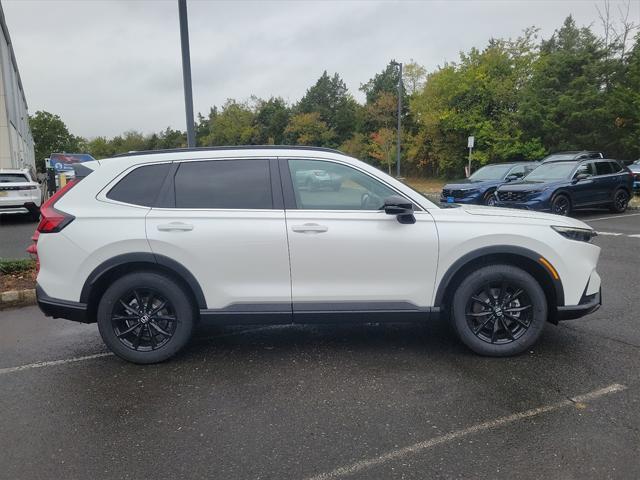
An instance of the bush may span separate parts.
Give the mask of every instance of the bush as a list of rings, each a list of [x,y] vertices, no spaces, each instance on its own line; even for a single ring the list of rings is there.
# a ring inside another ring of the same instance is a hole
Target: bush
[[[15,260],[7,259],[0,259],[0,273],[5,274],[17,274],[27,272],[36,268],[36,261],[31,259],[19,259]]]

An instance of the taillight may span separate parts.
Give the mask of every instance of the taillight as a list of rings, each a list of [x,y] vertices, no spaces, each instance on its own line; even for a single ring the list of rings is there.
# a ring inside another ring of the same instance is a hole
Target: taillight
[[[41,220],[36,230],[40,233],[53,233],[61,231],[65,227],[74,220],[74,216],[56,209],[54,208],[54,204],[76,184],[79,180],[73,179],[68,182],[65,186],[49,198],[40,208]]]
[[[18,190],[35,190],[37,187],[34,185],[28,185],[26,186],[22,186],[18,187]]]

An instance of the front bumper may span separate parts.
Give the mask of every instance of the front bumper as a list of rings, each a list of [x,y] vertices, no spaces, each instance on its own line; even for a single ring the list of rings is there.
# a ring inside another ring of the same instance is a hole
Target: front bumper
[[[473,194],[463,197],[459,197],[443,196],[441,193],[440,200],[441,203],[447,203],[470,204],[482,204],[482,193],[477,193]]]
[[[61,318],[84,323],[92,323],[88,317],[87,312],[87,305],[83,303],[64,300],[49,297],[45,292],[40,285],[36,284],[36,296],[38,305],[40,309],[46,316],[56,318]]]
[[[602,304],[602,299],[601,288],[599,291],[591,295],[584,295],[578,305],[566,306],[557,306],[557,312],[556,319],[561,321],[566,320],[577,319],[594,312],[599,309]]]
[[[24,214],[33,213],[38,211],[38,206],[33,202],[27,202],[22,204],[13,202],[6,202],[4,203],[0,203],[0,214]]]
[[[548,202],[544,200],[534,200],[515,202],[503,201],[497,200],[496,206],[505,208],[509,208],[531,210],[537,211],[548,212],[551,210],[550,206]]]

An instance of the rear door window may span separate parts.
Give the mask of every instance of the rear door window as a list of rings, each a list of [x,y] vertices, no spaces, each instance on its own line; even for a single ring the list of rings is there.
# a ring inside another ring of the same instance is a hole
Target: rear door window
[[[179,167],[174,180],[175,190],[175,208],[228,209],[273,209],[273,202],[270,175],[269,163],[268,159],[244,159],[240,160],[219,160],[184,162]]]
[[[170,167],[170,163],[159,164],[142,166],[135,169],[129,173],[114,186],[106,195],[109,199],[131,204],[150,207],[154,206],[161,187]]]
[[[574,175],[574,179],[575,178],[579,175],[587,175],[592,176],[596,174],[593,162],[586,162],[578,167]]]
[[[611,162],[596,162],[596,174],[599,175],[607,175],[613,173]]]

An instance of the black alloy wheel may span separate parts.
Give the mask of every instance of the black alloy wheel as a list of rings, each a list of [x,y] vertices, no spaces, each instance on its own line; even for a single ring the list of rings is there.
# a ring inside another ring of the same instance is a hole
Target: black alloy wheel
[[[123,345],[132,350],[145,352],[154,350],[163,347],[173,336],[176,330],[177,322],[175,311],[170,301],[156,291],[148,289],[135,289],[122,296],[114,306],[111,317],[112,325],[115,335]]]
[[[615,193],[612,207],[612,211],[616,213],[621,213],[625,212],[628,206],[629,200],[630,199],[628,194],[624,189],[620,189]]]
[[[571,203],[569,199],[566,195],[559,195],[553,199],[551,207],[551,212],[555,214],[564,216],[568,216],[571,210]]]
[[[485,342],[493,344],[503,344],[515,341],[523,335],[531,325],[532,315],[532,303],[525,291],[519,287],[506,282],[489,284],[480,288],[468,301],[466,311],[467,324],[475,336]]]

